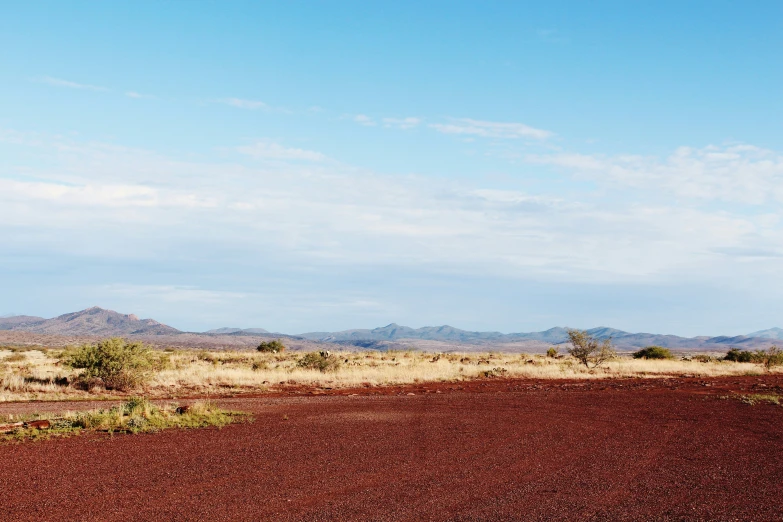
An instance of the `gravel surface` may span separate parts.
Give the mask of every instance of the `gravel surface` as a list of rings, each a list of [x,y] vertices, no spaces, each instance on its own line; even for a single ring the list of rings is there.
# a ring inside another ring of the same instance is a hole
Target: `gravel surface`
[[[98,434],[23,444],[0,444],[0,519],[5,520],[461,520],[782,520],[779,498],[783,467],[783,407],[769,404],[750,405],[723,397],[737,390],[746,393],[782,393],[783,381],[779,376],[712,379],[649,379],[598,381],[528,381],[496,380],[364,390],[295,391],[275,397],[222,399],[226,407],[253,412],[256,421],[218,429],[174,430],[155,434],[110,436]],[[0,413],[26,411],[26,405],[2,404]],[[85,408],[85,403],[58,404],[50,410]]]

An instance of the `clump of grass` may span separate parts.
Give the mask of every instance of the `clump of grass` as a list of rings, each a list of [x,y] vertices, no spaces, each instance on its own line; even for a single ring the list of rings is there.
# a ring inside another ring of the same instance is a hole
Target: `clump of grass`
[[[748,394],[746,395],[739,395],[738,397],[741,402],[751,405],[755,405],[761,403],[767,403],[777,405],[781,405],[781,397],[776,395],[770,394]]]
[[[251,366],[252,371],[268,370],[269,368],[269,364],[265,361],[254,361]]]
[[[496,367],[489,370],[485,370],[478,373],[480,377],[489,378],[501,377],[505,376],[508,372],[507,368],[500,367]]]
[[[41,414],[27,416],[25,424],[17,427],[8,433],[0,436],[7,440],[21,441],[77,434],[86,431],[99,431],[111,433],[149,433],[174,428],[199,428],[211,426],[221,428],[246,416],[245,413],[223,410],[211,401],[198,401],[189,406],[177,407],[173,405],[157,406],[144,397],[135,397],[122,404],[108,409],[100,409],[83,412],[69,413],[57,418]],[[49,428],[43,429],[29,426],[30,420],[49,420]],[[0,418],[0,425],[16,419]]]

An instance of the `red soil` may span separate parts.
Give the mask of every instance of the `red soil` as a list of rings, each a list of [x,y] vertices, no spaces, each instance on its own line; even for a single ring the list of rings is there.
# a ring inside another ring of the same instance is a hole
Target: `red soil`
[[[666,379],[595,381],[479,381],[471,383],[329,392],[325,395],[224,399],[226,407],[254,412],[256,422],[215,429],[168,431],[156,434],[114,436],[94,434],[60,440],[0,445],[0,519],[11,520],[466,520],[780,520],[783,516],[778,502],[783,471],[783,407],[766,404],[748,405],[737,400],[719,398],[737,390],[746,393],[783,393],[783,377],[774,376],[713,379]],[[2,406],[0,414],[26,409],[19,404]],[[78,408],[79,403],[57,407]]]

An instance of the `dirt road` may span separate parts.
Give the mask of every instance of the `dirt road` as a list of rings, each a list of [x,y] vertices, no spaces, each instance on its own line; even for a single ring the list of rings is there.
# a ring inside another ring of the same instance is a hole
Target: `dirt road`
[[[224,428],[116,436],[92,435],[33,443],[0,445],[0,519],[13,520],[477,520],[781,520],[780,496],[783,477],[783,407],[769,404],[747,405],[735,399],[719,398],[734,393],[782,393],[781,377],[712,379],[685,379],[578,382],[490,380],[458,385],[444,384],[378,390],[326,392],[340,395],[243,398],[223,401],[228,407],[254,412],[255,422]],[[18,411],[24,407],[6,403],[0,412]]]

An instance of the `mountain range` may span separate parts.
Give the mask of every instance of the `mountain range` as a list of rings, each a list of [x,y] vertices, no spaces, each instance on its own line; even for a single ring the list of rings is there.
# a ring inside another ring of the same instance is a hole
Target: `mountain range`
[[[403,341],[438,342],[454,344],[487,345],[506,345],[531,342],[555,345],[565,343],[568,339],[567,328],[557,327],[543,331],[523,333],[480,332],[463,330],[446,325],[433,327],[413,328],[392,323],[386,326],[373,329],[357,329],[334,332],[311,332],[297,335],[273,334],[262,328],[247,328],[225,327],[198,333],[181,331],[152,319],[141,319],[132,314],[123,314],[93,306],[83,311],[66,314],[50,319],[32,316],[0,317],[0,330],[71,336],[200,336],[204,338],[253,337],[268,337],[272,336],[324,343],[359,346],[381,346],[385,343]],[[611,338],[616,347],[629,349],[653,345],[658,345],[670,348],[720,350],[730,346],[753,348],[767,346],[773,341],[783,340],[783,328],[772,328],[739,336],[695,337],[689,338],[677,336],[646,333],[632,333],[608,327],[600,327],[587,330],[590,334],[599,339]]]
[[[122,314],[97,307],[93,307],[82,311],[66,314],[50,319],[31,316],[17,316],[0,318],[0,330],[7,330],[24,331],[42,334],[71,335],[76,336],[155,335],[164,335],[181,333],[180,331],[151,319],[139,319],[135,314]]]

